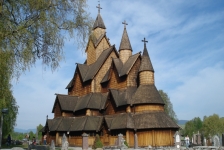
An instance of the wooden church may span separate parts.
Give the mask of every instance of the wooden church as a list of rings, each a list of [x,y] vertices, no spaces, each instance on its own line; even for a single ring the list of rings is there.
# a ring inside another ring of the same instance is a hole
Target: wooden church
[[[47,119],[43,134],[48,134],[47,142],[55,141],[55,145],[61,145],[61,139],[64,133],[66,135],[70,146],[82,146],[82,133],[88,134],[88,142],[89,146],[93,145],[96,133],[98,134],[104,146],[113,146],[120,132],[131,148],[137,142],[139,147],[148,146],[174,146],[174,140],[173,136],[179,127],[164,111],[164,103],[154,83],[154,70],[146,46],[146,40],[144,39],[143,54],[141,52],[134,54],[128,35],[125,22],[120,44],[118,51],[113,44],[111,45],[106,34],[106,27],[100,14],[99,7],[98,14],[93,27],[86,49],[87,58],[84,64],[77,64],[74,75],[66,88],[68,91],[68,95],[56,94],[55,100],[52,111],[54,114],[54,119]]]

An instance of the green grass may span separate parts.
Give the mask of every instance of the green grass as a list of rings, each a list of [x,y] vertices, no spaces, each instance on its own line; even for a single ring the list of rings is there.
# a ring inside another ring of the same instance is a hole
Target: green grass
[[[26,145],[10,145],[10,146],[3,144],[1,148],[7,149],[11,149],[11,148],[15,147],[28,148],[28,146]]]

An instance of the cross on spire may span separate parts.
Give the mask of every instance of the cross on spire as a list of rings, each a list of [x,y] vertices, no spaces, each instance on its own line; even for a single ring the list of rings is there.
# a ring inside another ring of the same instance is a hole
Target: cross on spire
[[[144,42],[144,46],[146,49],[146,43],[148,43],[148,40],[147,42],[144,36],[144,39],[141,41]]]
[[[98,8],[98,13],[100,13],[100,9],[103,9],[99,6],[101,5],[99,3],[98,6],[95,7]],[[99,2],[99,1],[98,0],[98,2]]]
[[[128,25],[124,19],[124,22],[121,23],[124,24],[124,28],[126,28],[126,25]]]

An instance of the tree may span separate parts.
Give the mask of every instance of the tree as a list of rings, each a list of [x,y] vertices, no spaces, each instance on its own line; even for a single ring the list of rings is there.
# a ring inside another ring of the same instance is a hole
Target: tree
[[[178,119],[173,109],[173,106],[171,102],[169,97],[168,96],[165,92],[162,91],[164,90],[159,90],[159,93],[163,100],[165,104],[165,108],[164,106],[165,111],[171,118],[171,119],[177,123]]]
[[[223,124],[224,126],[224,123],[223,118],[219,118],[219,115],[215,114],[211,115],[213,116],[206,117],[203,121],[203,130],[206,137],[208,137],[209,133],[212,136],[217,134],[221,134],[224,130],[223,128],[224,128]]]
[[[38,132],[38,139],[41,139],[42,133],[40,131],[43,127],[40,123],[37,127],[37,131],[35,132]]]
[[[193,136],[193,133],[197,133],[199,130],[201,133],[202,129],[203,123],[201,119],[198,117],[196,117],[186,123],[185,126],[184,130],[184,134],[185,136],[188,135],[191,137]]]
[[[87,38],[89,34],[92,21],[88,14],[87,14],[85,10],[87,6],[86,4],[86,0],[15,0],[0,0],[0,53],[10,53],[10,65],[12,65],[11,72],[17,77],[24,71],[28,69],[35,64],[36,60],[40,59],[45,67],[49,67],[53,70],[57,68],[59,64],[63,57],[63,53],[62,48],[65,40],[67,40],[67,36],[75,38],[79,46],[83,46],[86,42]],[[6,61],[2,59],[0,61]]]
[[[0,109],[1,110],[4,108],[8,108],[8,114],[4,115],[3,126],[3,137],[6,137],[13,129],[16,122],[16,117],[18,113],[18,109],[19,107],[17,106],[15,98],[13,97],[12,90],[11,91],[12,86],[10,83],[11,78],[12,76],[12,72],[10,71],[12,66],[10,63],[10,54],[8,53],[3,53],[0,51]],[[0,111],[0,116],[2,115]],[[3,61],[1,61],[1,60],[5,60]]]
[[[79,47],[85,44],[90,31],[92,20],[86,12],[86,0],[0,0],[0,89],[0,109],[4,107],[9,108],[9,114],[4,117],[3,135],[5,135],[13,129],[16,120],[16,116],[18,113],[18,107],[12,93],[12,87],[11,82],[12,78],[16,77],[18,78],[20,74],[34,65],[37,60],[41,60],[44,68],[49,67],[53,70],[59,66],[59,62],[63,59],[63,53],[62,48],[64,43],[68,36],[71,38],[75,38]]]

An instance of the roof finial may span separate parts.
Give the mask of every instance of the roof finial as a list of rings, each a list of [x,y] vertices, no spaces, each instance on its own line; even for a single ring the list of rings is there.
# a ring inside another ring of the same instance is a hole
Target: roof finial
[[[99,2],[98,6],[95,7],[98,8],[98,13],[100,13],[100,9],[102,9],[100,6],[100,1],[97,2]]]
[[[144,36],[144,40],[141,41],[144,42],[144,46],[146,49],[146,44],[148,41],[147,42]]]
[[[124,24],[124,28],[126,28],[126,25],[128,25],[124,19],[124,22],[121,23]]]

